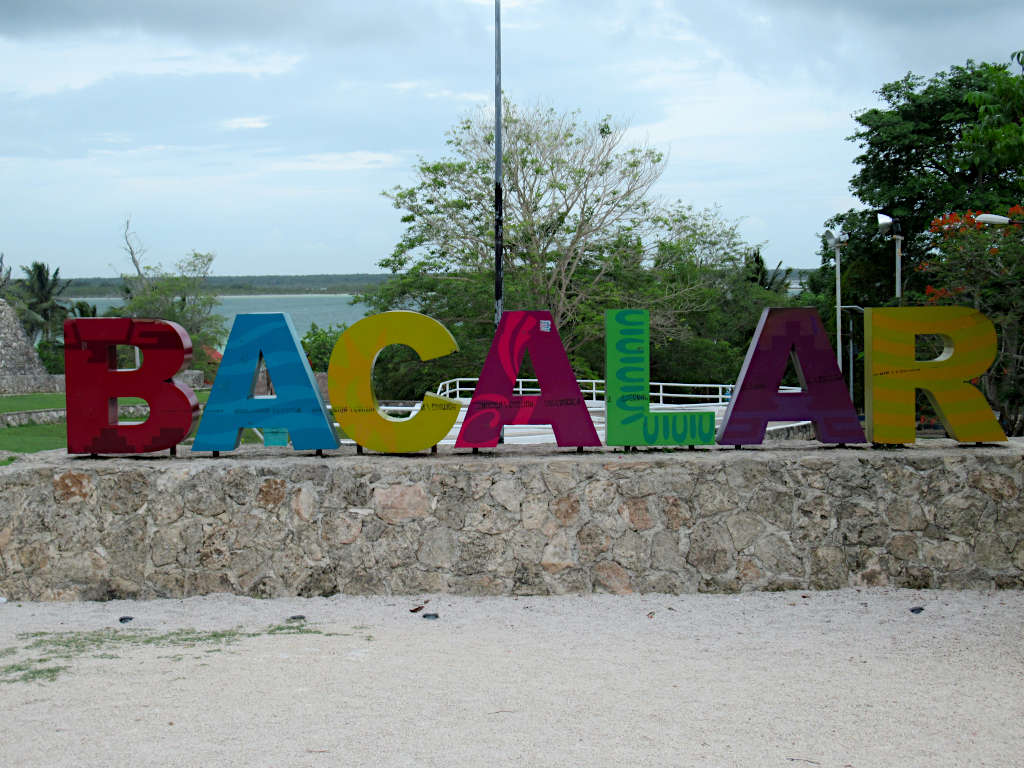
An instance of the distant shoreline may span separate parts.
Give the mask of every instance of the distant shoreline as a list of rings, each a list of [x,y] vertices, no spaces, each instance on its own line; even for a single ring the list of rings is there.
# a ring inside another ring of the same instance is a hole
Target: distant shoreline
[[[285,291],[255,290],[253,291],[209,291],[205,293],[218,298],[226,296],[247,296],[258,297],[263,296],[286,297],[333,296],[355,296],[363,291]],[[104,292],[94,291],[90,293],[72,293],[70,288],[60,295],[62,300],[95,300],[99,299],[106,300],[116,299],[120,300],[124,298],[123,294],[119,292]]]
[[[207,293],[216,296],[276,296],[355,295],[374,289],[390,279],[390,274],[359,274],[212,276],[207,279]],[[92,277],[88,278],[73,278],[60,298],[74,300],[93,298],[116,299],[122,297],[122,277]]]

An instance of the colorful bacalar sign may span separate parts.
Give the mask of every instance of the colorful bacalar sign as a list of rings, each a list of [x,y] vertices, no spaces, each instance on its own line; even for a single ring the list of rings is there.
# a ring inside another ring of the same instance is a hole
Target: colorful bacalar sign
[[[649,313],[641,309],[610,310],[606,314],[606,445],[619,446],[751,445],[762,442],[769,421],[811,421],[820,442],[901,444],[915,441],[915,391],[924,390],[951,437],[962,442],[1002,441],[1006,438],[981,392],[970,382],[988,369],[997,354],[994,325],[981,313],[964,307],[866,309],[866,431],[861,427],[819,315],[812,309],[764,309],[718,432],[713,412],[652,413],[649,398]],[[65,322],[68,452],[78,454],[146,453],[172,448],[188,436],[200,414],[194,392],[171,378],[191,359],[191,340],[181,327],[169,321],[90,317]],[[237,315],[192,447],[193,451],[229,451],[237,448],[243,428],[284,429],[296,450],[337,449],[338,436],[288,315],[275,313]],[[503,314],[457,439],[456,449],[497,446],[504,425],[550,425],[559,446],[600,446],[600,440],[549,312],[514,311]],[[370,382],[378,353],[391,344],[409,345],[425,361],[457,351],[455,339],[439,321],[414,312],[388,312],[362,319],[339,336],[328,369],[328,392],[334,419],[344,434],[366,449],[387,453],[413,452],[432,448],[457,424],[460,402],[428,393],[414,418],[396,420],[380,410]],[[141,424],[118,424],[117,399],[138,396],[150,404],[150,417]],[[528,352],[539,383],[540,395],[515,395],[515,381]],[[917,360],[914,341],[920,334],[942,337],[945,351],[934,360]],[[137,370],[116,369],[117,346],[138,346],[143,362]],[[273,396],[253,395],[261,359],[274,383]],[[800,392],[780,392],[780,384],[791,361],[801,384]]]

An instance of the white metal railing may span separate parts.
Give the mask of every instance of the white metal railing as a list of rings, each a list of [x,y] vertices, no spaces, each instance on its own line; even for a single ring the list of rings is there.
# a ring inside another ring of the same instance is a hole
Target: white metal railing
[[[649,386],[650,402],[651,406],[678,406],[702,404],[724,405],[728,403],[734,390],[735,384],[706,384],[651,382]],[[457,378],[442,382],[435,393],[441,396],[467,402],[471,399],[477,383],[478,378]],[[585,399],[589,402],[604,402],[605,380],[588,380],[577,381]],[[541,390],[537,379],[517,379],[513,391],[515,395],[539,395]],[[780,392],[801,392],[800,387],[780,387]]]

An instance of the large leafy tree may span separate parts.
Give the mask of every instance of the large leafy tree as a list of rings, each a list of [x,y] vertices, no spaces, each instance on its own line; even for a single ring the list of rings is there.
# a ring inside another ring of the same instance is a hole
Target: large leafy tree
[[[589,124],[576,115],[543,108],[524,109],[506,102],[503,143],[505,150],[505,308],[550,309],[576,372],[581,378],[603,376],[603,309],[626,306],[651,308],[653,343],[674,343],[693,335],[686,327],[688,314],[721,304],[713,286],[730,270],[742,276],[747,246],[735,227],[714,210],[700,211],[682,204],[665,208],[652,198],[651,189],[665,167],[661,152],[646,146],[626,146],[625,127],[607,117]],[[377,311],[413,308],[443,321],[456,337],[461,351],[435,364],[421,363],[411,351],[385,350],[376,367],[378,393],[384,397],[409,397],[436,385],[441,378],[477,376],[493,334],[493,128],[486,114],[463,119],[448,134],[449,157],[417,163],[415,184],[386,192],[408,227],[391,255],[379,263],[395,276],[360,299]]]
[[[904,236],[904,290],[921,290],[920,275],[913,267],[924,259],[932,243],[928,229],[933,218],[955,211],[1000,209],[1024,199],[1024,160],[1021,118],[1024,107],[1024,76],[1011,74],[1008,65],[969,62],[926,78],[911,73],[877,90],[884,105],[861,112],[855,118],[860,128],[849,138],[862,150],[855,161],[860,168],[851,180],[851,190],[867,207],[834,216],[825,226],[842,229],[851,237],[843,253],[844,299],[848,303],[877,306],[893,302],[895,259],[891,239],[877,236],[874,216],[879,210],[900,219]],[[832,265],[832,251],[822,248],[823,265]]]
[[[652,218],[649,191],[665,166],[661,153],[648,147],[623,147],[625,128],[606,118],[593,123],[580,121],[578,116],[540,107],[525,109],[507,102],[504,106],[504,239],[505,307],[550,309],[571,354],[584,344],[594,319],[589,307],[595,296],[609,293],[608,275],[616,262],[643,257],[638,252],[641,234]],[[363,300],[379,311],[408,305],[446,322],[467,354],[467,369],[474,369],[493,330],[493,182],[494,132],[484,112],[462,120],[446,135],[450,154],[438,161],[419,160],[414,184],[387,192],[408,228],[390,256],[379,263],[396,276]]]
[[[144,264],[144,249],[130,227],[130,220],[126,220],[124,231],[124,249],[135,269],[135,274],[122,274],[125,304],[116,311],[123,316],[165,319],[178,323],[187,331],[193,343],[193,368],[210,369],[214,365],[209,352],[223,344],[227,334],[225,318],[216,313],[217,298],[206,286],[215,258],[213,254],[194,251],[177,263],[175,272],[169,272],[158,266]]]

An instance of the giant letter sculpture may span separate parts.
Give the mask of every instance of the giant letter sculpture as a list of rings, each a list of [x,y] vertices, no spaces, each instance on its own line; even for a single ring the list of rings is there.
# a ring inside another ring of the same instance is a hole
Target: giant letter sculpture
[[[600,442],[550,313],[546,311],[510,311],[502,316],[457,440],[456,447],[492,447],[498,444],[502,426],[513,424],[552,425],[558,446],[599,446]],[[515,379],[528,350],[540,385],[541,396],[514,396]]]
[[[301,450],[333,449],[338,447],[338,441],[332,427],[308,362],[302,350],[289,316],[283,313],[250,313],[236,316],[193,446],[193,451],[229,451],[237,448],[243,428],[275,427],[288,430],[293,448]],[[255,396],[254,391],[261,355],[274,388],[274,396]]]
[[[192,356],[192,343],[184,329],[173,322],[124,318],[67,319],[64,326],[66,386],[67,449],[69,453],[143,453],[172,448],[187,436],[198,414],[198,404],[192,389],[174,382],[172,378]],[[148,419],[140,424],[118,424],[117,397],[143,398],[151,408]],[[117,370],[116,349],[118,345],[136,346],[143,351],[143,363],[138,369]]]
[[[661,446],[713,444],[715,435],[715,413],[711,411],[674,413],[650,413],[649,314],[648,310],[625,309],[605,311],[606,339],[606,381],[605,400],[606,444],[624,446],[656,445]]]
[[[865,439],[826,333],[816,310],[767,308],[763,311],[716,439],[719,443],[732,445],[757,444],[763,441],[768,422],[809,420],[813,422],[817,440],[829,443],[863,443]],[[791,358],[803,392],[783,393],[778,390]]]
[[[419,412],[410,419],[395,419],[380,411],[372,386],[372,372],[377,357],[381,350],[392,344],[408,345],[424,360],[431,360],[458,351],[458,346],[454,338],[443,324],[423,314],[406,311],[391,311],[364,318],[345,330],[338,339],[332,352],[328,372],[328,390],[334,413],[340,427],[360,445],[375,451],[389,453],[407,453],[429,448],[442,440],[456,423],[461,406],[457,400],[426,393]]]
[[[984,396],[969,380],[984,374],[995,358],[997,349],[996,332],[990,320],[978,311],[967,307],[946,306],[867,309],[865,313],[866,376],[866,412],[869,437],[875,443],[912,443],[915,439],[915,389],[924,390],[950,436],[961,442],[1004,441],[1006,437]],[[934,360],[920,361],[915,358],[916,335],[937,335],[943,338],[945,350]]]

